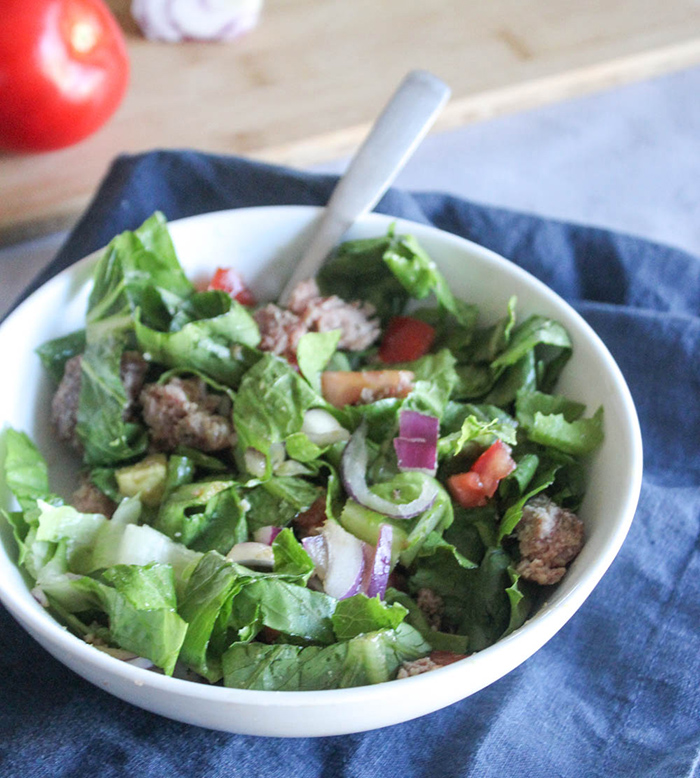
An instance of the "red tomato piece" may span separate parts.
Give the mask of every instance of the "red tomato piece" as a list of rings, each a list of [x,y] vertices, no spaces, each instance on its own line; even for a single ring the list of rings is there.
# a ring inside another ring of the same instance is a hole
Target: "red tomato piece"
[[[428,353],[434,341],[436,332],[432,326],[421,320],[408,316],[394,316],[390,320],[385,330],[379,350],[379,358],[386,363],[396,363],[412,361],[417,359]]]
[[[479,475],[486,488],[489,497],[495,493],[498,483],[515,469],[516,465],[511,456],[511,448],[498,438],[476,461],[471,470]]]
[[[225,292],[244,306],[254,307],[257,301],[245,283],[242,277],[237,271],[232,268],[218,268],[215,272],[208,286],[208,290],[220,290]]]
[[[484,452],[480,456],[468,472],[455,475],[448,478],[448,488],[453,497],[462,507],[469,508],[484,506],[495,493],[500,481],[512,472],[517,465],[511,456],[511,449],[502,440],[498,439]]]
[[[72,145],[96,131],[116,110],[125,94],[129,77],[129,61],[123,34],[114,16],[102,0],[3,0],[0,28],[0,148],[7,151],[44,151]]]
[[[430,658],[437,666],[445,666],[465,658],[469,655],[461,654],[446,650],[435,650],[430,653]]]
[[[448,488],[455,501],[464,508],[469,508],[480,507],[486,505],[488,501],[485,487],[478,474],[472,471],[450,476],[447,481]]]

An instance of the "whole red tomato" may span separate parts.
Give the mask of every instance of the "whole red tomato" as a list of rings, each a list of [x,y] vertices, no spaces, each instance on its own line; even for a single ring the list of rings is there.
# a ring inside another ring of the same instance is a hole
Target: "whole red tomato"
[[[1,0],[0,5],[0,149],[11,151],[46,151],[74,144],[94,132],[114,113],[126,91],[129,74],[129,61],[121,29],[102,0]]]

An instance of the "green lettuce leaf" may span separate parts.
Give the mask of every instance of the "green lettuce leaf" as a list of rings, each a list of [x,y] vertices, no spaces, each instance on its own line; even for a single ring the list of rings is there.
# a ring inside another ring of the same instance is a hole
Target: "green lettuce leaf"
[[[247,447],[255,449],[267,457],[267,478],[272,473],[269,459],[270,446],[274,443],[284,442],[287,437],[301,430],[305,412],[313,406],[323,406],[324,402],[290,366],[287,362],[271,354],[265,354],[245,375],[242,379],[234,407],[234,423],[239,439],[239,445],[244,452]]]
[[[245,511],[236,487],[228,479],[187,483],[172,490],[161,504],[154,525],[157,530],[190,548],[200,551],[216,550],[223,554],[227,553],[235,543],[242,542],[247,539],[248,530],[245,518]]]
[[[50,491],[47,463],[35,445],[27,435],[11,428],[7,428],[2,436],[5,448],[4,471],[5,483],[13,494],[24,511],[32,510],[36,505],[37,500],[51,501],[55,502],[59,501]]]
[[[287,476],[275,476],[245,491],[245,499],[247,506],[246,518],[250,532],[264,526],[287,526],[295,516],[309,509],[316,499],[322,494],[319,487],[299,477]]]
[[[374,632],[385,629],[396,629],[404,619],[408,610],[399,603],[388,604],[381,601],[378,597],[370,598],[361,593],[339,601],[331,618],[336,639],[340,641],[349,640],[363,634]]]
[[[105,583],[85,577],[75,582],[75,587],[92,593],[108,616],[111,642],[142,657],[148,658],[168,675],[172,675],[188,627],[175,611],[176,601],[172,569],[166,565],[154,564],[145,566],[118,565],[104,571],[102,577]]]
[[[44,367],[56,384],[60,382],[63,376],[66,362],[73,357],[84,352],[86,341],[86,331],[82,329],[51,340],[38,347],[36,351]]]
[[[306,583],[314,570],[314,564],[302,545],[295,537],[293,532],[287,528],[278,533],[272,544],[272,548],[274,556],[274,570],[277,575],[283,576],[288,580],[292,580],[301,583]]]
[[[229,562],[216,552],[209,552],[203,556],[191,576],[183,596],[179,600],[178,613],[188,625],[181,652],[181,660],[198,673],[213,683],[222,678],[221,655],[228,642],[228,624],[234,597],[250,579],[240,574],[240,568]]]
[[[260,358],[259,352],[255,351],[260,339],[257,324],[244,306],[232,301],[230,310],[216,317],[186,323],[178,332],[160,332],[143,324],[137,311],[134,325],[139,348],[154,361],[169,367],[197,371],[229,387],[236,388],[243,374]]]
[[[233,599],[229,625],[238,632],[242,639],[251,639],[263,625],[284,634],[315,643],[329,644],[335,641],[331,617],[336,606],[336,600],[323,593],[277,578],[261,576],[243,586]]]
[[[141,309],[143,323],[167,331],[172,316],[183,301],[193,294],[194,288],[185,275],[176,256],[164,216],[157,212],[133,232],[127,231],[114,238],[105,250],[95,270],[93,288],[89,298],[87,319],[88,327],[97,322],[126,317],[130,318],[137,308]]]
[[[297,348],[297,361],[301,372],[315,392],[320,395],[321,391],[321,373],[329,362],[336,350],[343,331],[339,329],[321,333],[311,332],[307,333],[300,338]]]
[[[425,616],[415,601],[406,593],[389,587],[386,594],[387,603],[401,605],[407,612],[405,619],[407,623],[416,629],[433,650],[440,651],[447,651],[459,654],[467,654],[468,648],[468,639],[464,636],[432,629]]]
[[[516,403],[516,416],[531,441],[574,456],[588,455],[602,443],[604,435],[603,430],[604,413],[602,405],[591,418],[580,418],[585,409],[583,405],[561,396],[555,396],[537,392],[519,392]]]
[[[430,647],[416,630],[403,622],[394,630],[383,630],[358,636],[350,640],[325,647],[315,646],[303,647],[285,644],[267,645],[260,643],[234,643],[223,656],[224,684],[229,687],[264,690],[302,691],[353,687],[384,682],[393,679],[403,662],[415,660],[429,653]]]

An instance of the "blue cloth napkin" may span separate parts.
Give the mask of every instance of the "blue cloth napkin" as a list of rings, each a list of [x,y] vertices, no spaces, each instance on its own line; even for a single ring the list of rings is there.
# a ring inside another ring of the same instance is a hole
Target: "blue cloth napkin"
[[[617,559],[581,610],[542,650],[499,682],[444,710],[401,725],[352,736],[291,740],[236,736],[180,724],[130,706],[88,684],[51,658],[0,608],[0,776],[163,776],[340,778],[470,776],[477,778],[625,776],[668,778],[700,775],[700,268],[699,260],[678,251],[626,236],[476,205],[450,196],[389,191],[376,210],[437,226],[492,248],[528,270],[573,304],[599,333],[618,362],[630,386],[642,422],[646,464],[640,505],[629,535]],[[117,159],[92,203],[56,259],[37,283],[102,245],[121,230],[135,228],[157,208],[171,220],[211,210],[267,204],[325,204],[335,180],[225,157],[189,152],[158,152]]]

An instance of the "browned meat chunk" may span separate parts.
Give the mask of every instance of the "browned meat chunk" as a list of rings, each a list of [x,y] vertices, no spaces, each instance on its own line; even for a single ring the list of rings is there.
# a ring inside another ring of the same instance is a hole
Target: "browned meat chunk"
[[[336,296],[322,297],[314,279],[298,284],[290,298],[289,308],[285,310],[273,304],[269,304],[253,313],[261,333],[260,348],[284,357],[293,362],[296,358],[296,351],[300,338],[308,332],[326,332],[338,329],[342,331],[339,348],[354,351],[360,351],[370,346],[380,334],[379,323],[373,318],[375,311],[372,305],[356,302],[348,303]]]
[[[199,378],[184,378],[175,377],[163,384],[148,384],[142,391],[140,396],[143,418],[148,427],[153,447],[163,451],[173,451],[179,444],[208,452],[218,451],[232,446],[235,440],[230,414],[230,403],[227,397],[208,393],[206,384]]]
[[[101,514],[110,519],[116,509],[117,505],[89,480],[85,479],[71,497],[70,502],[73,506],[77,510],[83,513],[94,513]]]
[[[82,445],[76,434],[78,407],[81,385],[82,355],[76,355],[66,362],[63,377],[52,400],[52,420],[60,439],[70,443],[76,450],[82,450]],[[131,417],[149,365],[137,351],[126,351],[121,357],[120,376],[125,388],[128,403],[124,413],[126,419]]]
[[[542,585],[554,584],[561,580],[566,571],[566,566],[579,554],[584,542],[584,525],[575,514],[561,507],[545,496],[538,496],[528,502],[524,508],[522,518],[517,528],[521,560],[516,567],[516,571],[524,578]]]
[[[326,510],[326,496],[324,492],[316,499],[308,509],[296,515],[292,521],[292,523],[299,537],[302,538],[312,535],[318,534],[327,519]]]
[[[404,662],[400,668],[397,675],[397,679],[407,678],[437,669],[448,665],[465,658],[467,655],[458,654],[450,651],[438,650],[432,651],[430,655],[416,660]]]
[[[296,362],[296,352],[299,341],[307,331],[299,317],[295,314],[274,304],[270,303],[254,312],[254,317],[260,331],[261,337],[259,348],[285,358],[292,362]]]
[[[82,355],[77,355],[67,361],[64,370],[64,374],[52,401],[52,421],[61,440],[68,442],[80,450],[81,445],[75,434],[81,381],[81,369]]]
[[[417,593],[416,598],[416,602],[426,619],[432,630],[440,630],[444,605],[443,599],[431,589],[427,588],[421,588]]]
[[[404,662],[397,672],[397,679],[402,679],[425,673],[438,668],[441,666],[434,662],[428,657],[424,657],[416,660]]]
[[[149,364],[138,351],[125,351],[121,358],[120,371],[120,377],[126,393],[128,404],[124,413],[124,418],[129,419],[133,418],[139,396],[144,384],[145,377],[148,370]]]

